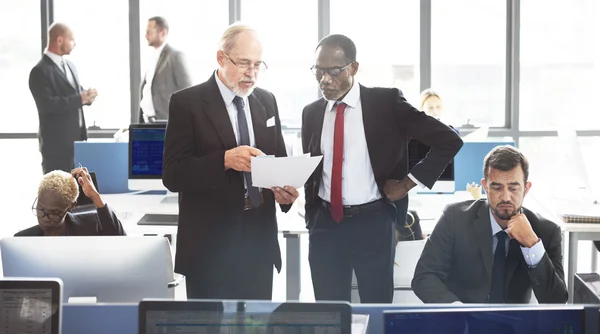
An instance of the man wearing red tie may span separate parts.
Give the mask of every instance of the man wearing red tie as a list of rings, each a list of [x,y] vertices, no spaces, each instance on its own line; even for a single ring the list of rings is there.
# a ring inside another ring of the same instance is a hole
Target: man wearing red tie
[[[316,300],[350,300],[352,271],[356,274],[361,303],[391,303],[393,296],[393,269],[395,253],[395,223],[398,216],[405,220],[408,204],[407,192],[416,185],[430,189],[462,146],[462,140],[451,128],[411,106],[397,88],[365,88],[354,79],[359,67],[356,57],[356,47],[348,37],[341,35],[329,35],[321,40],[316,49],[316,63],[312,68],[324,97],[305,107],[303,113],[302,134],[303,150],[313,156],[323,155],[323,162],[305,184],[306,205],[305,210],[306,225],[309,231],[309,259]],[[432,148],[427,156],[409,172],[407,145],[411,136]]]

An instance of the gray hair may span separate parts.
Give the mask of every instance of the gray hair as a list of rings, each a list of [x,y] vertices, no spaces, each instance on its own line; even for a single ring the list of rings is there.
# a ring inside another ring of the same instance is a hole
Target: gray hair
[[[248,25],[239,22],[235,22],[228,27],[224,32],[221,38],[219,45],[219,50],[220,50],[227,54],[235,47],[236,41],[239,34],[246,32],[258,32],[254,28]]]

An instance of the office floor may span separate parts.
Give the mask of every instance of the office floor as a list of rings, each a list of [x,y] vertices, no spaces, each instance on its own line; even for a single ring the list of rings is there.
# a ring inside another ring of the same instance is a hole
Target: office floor
[[[1,214],[0,223],[0,237],[11,236],[20,230],[36,224],[35,218],[31,212],[31,206],[36,196],[37,187],[42,174],[40,157],[36,139],[0,139],[0,155],[2,159],[0,163],[0,210]],[[302,239],[302,267],[301,271],[302,277],[302,282],[300,299],[305,302],[314,300],[308,260],[308,238],[305,234]],[[280,241],[282,248],[282,257],[284,261],[284,266],[282,272],[274,276],[274,287],[273,292],[274,300],[279,301],[285,300],[285,241],[281,236]],[[578,264],[578,272],[582,273],[591,271],[591,255],[592,246],[591,242],[582,241],[580,245]]]

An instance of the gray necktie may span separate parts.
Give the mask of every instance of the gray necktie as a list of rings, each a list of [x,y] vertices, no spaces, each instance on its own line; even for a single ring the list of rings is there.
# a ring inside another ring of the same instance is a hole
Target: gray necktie
[[[239,143],[239,145],[245,145],[250,146],[250,141],[249,130],[245,112],[244,107],[244,101],[240,96],[236,96],[233,101],[238,111],[237,115],[238,117]],[[258,188],[252,186],[252,177],[250,172],[244,172],[244,175],[248,192],[248,196],[250,200],[253,207],[258,207],[260,204],[260,194]]]
[[[64,75],[68,77],[67,74],[67,68],[65,63],[64,60],[61,59],[61,66],[63,70],[63,73],[66,74]]]

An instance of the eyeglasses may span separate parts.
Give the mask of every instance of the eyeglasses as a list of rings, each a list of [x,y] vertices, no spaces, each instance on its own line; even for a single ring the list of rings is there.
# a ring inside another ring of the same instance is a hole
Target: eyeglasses
[[[223,53],[228,60],[241,71],[243,72],[247,72],[251,67],[254,71],[259,72],[263,72],[268,69],[268,67],[266,63],[262,61],[257,62],[253,64],[247,61],[238,63],[234,62],[227,54]]]
[[[333,77],[336,77],[342,74],[344,70],[356,62],[353,61],[348,64],[342,67],[320,68],[315,65],[312,66],[310,70],[315,75],[319,78],[320,78],[326,73]]]
[[[38,198],[36,197],[32,205],[32,213],[37,217],[42,218],[47,217],[52,220],[60,220],[64,217],[68,210],[68,207],[63,213],[49,212],[45,211],[44,209],[38,208],[37,207],[37,202]]]

